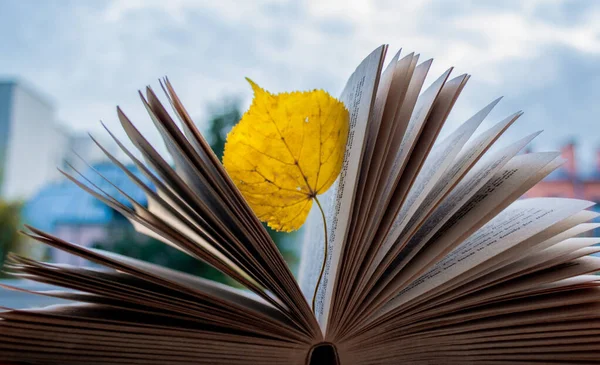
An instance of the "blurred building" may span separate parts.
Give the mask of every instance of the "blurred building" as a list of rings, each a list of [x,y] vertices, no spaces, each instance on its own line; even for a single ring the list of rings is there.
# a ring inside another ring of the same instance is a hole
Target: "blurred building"
[[[122,216],[79,188],[63,176],[57,168],[68,170],[70,165],[88,175],[94,183],[106,190],[116,194],[116,190],[85,164],[90,162],[98,172],[117,183],[118,187],[145,202],[145,198],[118,168],[106,162],[106,158],[103,153],[87,135],[75,133],[57,123],[55,108],[50,99],[23,81],[15,80],[0,81],[0,199],[24,202],[22,221],[67,240],[84,244],[89,246],[97,240],[105,238],[109,224],[111,228],[127,223]],[[41,251],[43,246],[28,241],[20,248],[37,259],[47,253]],[[59,262],[73,263],[74,257],[61,257],[52,251],[51,258]],[[111,152],[115,152],[113,144],[106,144]]]
[[[526,197],[559,197],[583,199],[600,202],[600,151],[597,152],[596,165],[593,170],[586,172],[582,172],[577,166],[574,143],[570,142],[561,148],[561,155],[566,161],[564,164],[527,192]]]
[[[22,81],[16,80],[0,81],[0,198],[11,200],[24,199],[30,196],[48,182],[57,179],[60,175],[56,168],[61,162],[69,149],[69,135],[66,130],[57,124],[55,120],[55,108],[49,99]]]
[[[99,241],[106,240],[110,234],[112,239],[118,239],[119,231],[129,228],[130,224],[121,214],[88,193],[69,180],[63,179],[46,185],[25,203],[23,211],[23,220],[30,225],[55,235],[63,239],[86,247],[90,247]],[[117,189],[119,189],[142,205],[147,206],[147,199],[145,193],[121,170],[115,165],[109,162],[100,162],[80,171],[90,181],[82,181],[88,186],[98,188],[116,199],[130,209],[132,205]],[[85,260],[58,250],[52,249],[49,253],[41,252],[34,256],[46,256],[53,261],[67,264],[80,265]],[[134,166],[128,166],[129,170],[148,186],[152,186],[147,178]],[[46,247],[37,244],[38,248]]]
[[[61,180],[62,176],[57,167],[65,168],[68,163],[80,169],[85,167],[84,161],[94,163],[105,161],[105,156],[87,134],[74,133],[56,122],[55,108],[50,99],[21,80],[0,80],[0,198],[8,200],[27,200],[47,184]]]
[[[524,197],[558,197],[582,199],[599,203],[591,209],[600,212],[600,150],[596,152],[596,166],[591,170],[584,172],[578,168],[575,150],[575,145],[572,141],[561,147],[561,155],[566,161],[561,167],[554,171],[543,180],[526,193]],[[600,230],[596,230],[595,236],[600,236]]]

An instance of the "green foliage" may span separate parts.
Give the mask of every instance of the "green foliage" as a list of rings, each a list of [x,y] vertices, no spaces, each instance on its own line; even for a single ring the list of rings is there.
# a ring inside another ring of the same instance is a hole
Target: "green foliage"
[[[7,254],[12,251],[16,251],[19,245],[22,240],[22,236],[18,232],[21,222],[21,214],[22,204],[19,202],[7,202],[0,200],[0,264],[3,264]]]
[[[276,243],[278,248],[288,265],[294,273],[297,268],[299,261],[297,253],[297,247],[298,243],[296,237],[301,234],[302,230],[291,232],[278,232],[268,227],[266,223],[263,223],[263,225],[267,230],[272,239]]]
[[[227,135],[232,128],[241,118],[242,114],[239,100],[235,99],[225,99],[220,103],[209,106],[211,116],[208,122],[209,127],[205,137],[216,155],[221,159],[222,158]]]

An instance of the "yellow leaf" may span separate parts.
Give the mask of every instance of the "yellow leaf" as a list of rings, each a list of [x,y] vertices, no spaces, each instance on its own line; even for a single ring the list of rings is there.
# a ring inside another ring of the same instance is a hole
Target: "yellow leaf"
[[[311,208],[313,198],[324,192],[333,184],[341,170],[348,134],[348,112],[342,103],[322,90],[274,94],[269,93],[248,79],[254,91],[254,99],[249,109],[228,135],[223,158],[224,166],[258,217],[272,228],[281,231],[291,231],[300,228],[304,222]]]

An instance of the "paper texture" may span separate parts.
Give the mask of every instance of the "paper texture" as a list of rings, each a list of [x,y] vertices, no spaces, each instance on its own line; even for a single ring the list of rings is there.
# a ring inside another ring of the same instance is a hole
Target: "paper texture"
[[[327,221],[329,246],[325,270],[317,294],[315,314],[322,328],[326,328],[330,309],[332,292],[336,277],[339,260],[347,232],[353,204],[354,195],[357,184],[370,111],[374,98],[374,94],[381,67],[384,49],[383,45],[369,55],[358,67],[349,80],[340,98],[349,110],[350,116],[350,126],[347,146],[341,173],[337,180],[327,192],[318,197],[326,213]],[[317,209],[315,205],[309,215],[303,246],[299,279],[302,290],[310,303],[320,270],[323,256],[324,235],[322,219]]]
[[[388,303],[384,310],[396,307],[434,289],[440,285],[510,248],[556,223],[594,204],[587,201],[570,199],[550,198],[537,198],[517,201],[470,237],[441,261],[399,293],[396,298]]]

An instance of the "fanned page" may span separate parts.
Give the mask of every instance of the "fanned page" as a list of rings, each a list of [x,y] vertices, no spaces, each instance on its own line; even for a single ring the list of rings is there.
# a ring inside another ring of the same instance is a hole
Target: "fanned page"
[[[340,99],[344,102],[349,111],[350,116],[348,141],[341,174],[333,187],[319,198],[326,214],[329,245],[325,268],[321,282],[316,292],[315,314],[324,332],[330,314],[332,293],[339,268],[341,254],[349,227],[349,220],[355,200],[354,195],[357,188],[357,181],[369,126],[369,115],[375,99],[375,95],[386,47],[382,46],[371,53],[358,67],[347,82]],[[313,209],[308,219],[300,275],[303,291],[311,302],[313,297],[323,259],[323,247],[325,240],[322,220],[318,211]]]
[[[175,164],[171,166],[143,136],[119,108],[118,117],[130,140],[145,159],[141,161],[111,133],[116,143],[152,184],[152,188],[134,175],[106,149],[99,145],[110,160],[147,194],[149,206],[142,206],[105,177],[99,176],[121,196],[113,197],[87,177],[75,170],[64,173],[67,178],[130,220],[138,231],[152,236],[195,258],[207,262],[247,288],[243,291],[130,258],[77,245],[28,226],[26,235],[40,242],[97,264],[101,268],[82,268],[39,262],[15,255],[11,256],[4,270],[15,277],[33,280],[69,289],[62,291],[31,292],[24,288],[6,287],[13,290],[68,300],[73,303],[41,309],[6,309],[0,314],[3,337],[0,341],[0,360],[43,364],[122,364],[126,363],[185,364],[201,362],[218,363],[304,363],[312,345],[321,341],[322,332],[287,265],[271,239],[193,124],[169,83],[166,79],[163,85],[168,99],[186,131],[185,136],[150,88],[141,99],[160,133]]]
[[[59,299],[67,303],[41,308],[0,308],[0,364],[137,364],[481,364],[600,363],[600,261],[600,240],[589,234],[600,227],[590,201],[556,198],[522,199],[527,191],[564,163],[558,152],[522,152],[540,132],[509,140],[504,134],[523,113],[518,111],[490,124],[486,119],[501,99],[494,99],[463,121],[451,112],[470,76],[453,76],[451,67],[425,85],[433,60],[419,61],[419,54],[396,52],[384,68],[387,46],[380,46],[362,61],[348,80],[340,98],[348,112],[348,137],[341,172],[329,191],[317,196],[325,218],[314,204],[306,222],[298,283],[252,208],[251,188],[240,186],[212,152],[167,79],[160,82],[173,113],[168,112],[150,87],[140,97],[149,117],[161,135],[169,156],[162,156],[119,108],[116,115],[137,152],[130,151],[112,132],[108,132],[130,162],[148,179],[144,182],[106,148],[96,142],[107,158],[147,195],[148,206],[138,203],[107,177],[100,175],[105,186],[73,169],[63,172],[71,181],[128,219],[134,228],[220,270],[239,284],[236,288],[107,251],[81,246],[27,225],[25,235],[95,265],[80,267],[40,261],[10,253],[3,271],[14,277],[49,284],[60,289],[34,291],[24,286],[0,284],[4,289]],[[236,166],[258,174],[258,166],[240,156]],[[437,139],[447,119],[459,123],[444,139]],[[265,176],[257,185],[271,182]]]
[[[595,287],[597,280],[588,274],[596,271],[596,259],[587,256],[600,250],[593,247],[598,240],[574,238],[596,227],[585,222],[595,218],[596,214],[585,211],[594,203],[560,199],[517,200],[530,188],[563,163],[556,153],[518,154],[539,132],[513,142],[499,138],[523,113],[513,113],[481,133],[475,132],[500,99],[494,100],[442,140],[434,142],[469,76],[450,79],[450,70],[420,92],[430,61],[417,66],[414,54],[403,57],[397,53],[382,73],[369,123],[380,128],[379,133],[367,133],[367,147],[378,141],[361,161],[360,186],[355,198],[348,237],[339,250],[342,254],[332,298],[325,339],[337,344],[343,363],[437,363],[500,360],[508,353],[507,361],[549,360],[550,356],[537,352],[526,355],[518,351],[518,337],[504,343],[494,336],[468,351],[451,351],[454,333],[450,327],[441,335],[434,331],[447,325],[445,317],[453,313],[506,300],[518,302],[535,298],[540,303],[521,307],[533,311],[560,306],[560,294]],[[301,281],[303,291],[310,299],[319,270],[320,252],[318,233],[323,228],[320,220],[314,219],[308,227],[304,245],[301,280],[312,275],[313,281]],[[542,342],[553,334],[531,332],[525,340],[545,351],[561,340]],[[502,328],[502,312],[483,311],[471,321],[495,317],[493,330]],[[595,359],[585,352],[596,349],[592,344],[565,348],[561,359],[568,359],[567,351],[582,351],[581,359]],[[439,357],[427,352],[437,341],[447,342],[449,350]],[[412,80],[404,84],[400,80],[408,73]],[[582,326],[591,337],[599,334]],[[499,140],[504,147],[490,149]],[[506,327],[514,328],[509,314]],[[395,75],[392,65],[403,68]],[[523,266],[511,264],[518,257]],[[414,345],[429,338],[427,345]],[[442,309],[446,302],[453,304],[446,310]],[[591,294],[584,297],[589,301],[596,297]],[[470,290],[459,290],[467,283]],[[523,325],[541,325],[524,321]],[[546,299],[541,294],[555,294]]]

